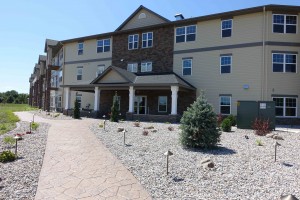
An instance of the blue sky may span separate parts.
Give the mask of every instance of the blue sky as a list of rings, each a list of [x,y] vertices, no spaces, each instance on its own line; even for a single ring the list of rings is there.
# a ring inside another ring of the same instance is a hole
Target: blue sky
[[[269,4],[300,5],[300,0],[247,0],[180,0],[79,0],[53,0],[49,1],[43,0],[11,0],[1,2],[0,11],[0,81],[0,92],[14,89],[20,93],[29,93],[29,77],[33,70],[34,65],[38,60],[38,55],[43,53],[46,38],[61,40],[90,35],[113,31],[133,12],[142,4],[146,7],[171,20],[174,20],[174,14],[181,13],[187,18],[228,11],[245,8]]]

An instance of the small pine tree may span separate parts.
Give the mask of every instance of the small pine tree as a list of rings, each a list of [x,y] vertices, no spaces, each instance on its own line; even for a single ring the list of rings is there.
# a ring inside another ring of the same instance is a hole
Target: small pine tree
[[[207,148],[214,147],[220,140],[220,136],[221,134],[217,127],[217,117],[213,110],[212,106],[208,103],[202,91],[201,91],[200,95],[194,103],[184,112],[180,122],[181,123],[180,128],[181,128],[180,139],[181,144],[185,147],[194,148]]]
[[[119,121],[118,120],[119,106],[117,98],[117,92],[115,92],[115,94],[113,98],[113,104],[111,108],[111,112],[110,121],[115,122]]]
[[[80,112],[79,103],[77,99],[76,99],[74,103],[74,109],[73,118],[76,119],[80,119]]]

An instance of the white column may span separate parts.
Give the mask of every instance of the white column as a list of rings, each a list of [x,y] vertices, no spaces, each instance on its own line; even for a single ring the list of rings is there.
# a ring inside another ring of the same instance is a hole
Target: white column
[[[172,96],[171,110],[171,114],[173,115],[177,115],[177,105],[178,93],[179,87],[177,86],[171,86]]]
[[[134,105],[135,91],[132,85],[131,87],[130,85],[129,90],[129,111],[127,111],[133,113],[134,111]]]
[[[70,108],[70,88],[68,87],[66,88],[65,89],[65,108],[66,110]]]
[[[95,91],[94,104],[94,111],[99,111],[100,99],[100,94],[101,90],[100,92],[99,87],[95,87]]]

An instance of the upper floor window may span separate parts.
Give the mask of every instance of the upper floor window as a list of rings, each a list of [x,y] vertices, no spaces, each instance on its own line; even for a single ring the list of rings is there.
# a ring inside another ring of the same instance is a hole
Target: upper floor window
[[[273,72],[287,72],[296,73],[297,63],[297,54],[278,53],[277,53],[273,53],[272,55],[273,67]]]
[[[97,43],[97,53],[106,52],[110,51],[110,39],[104,39],[102,40],[98,40]]]
[[[227,73],[231,73],[232,57],[233,56],[221,56],[220,61],[220,70],[221,74]]]
[[[96,73],[96,77],[97,77],[103,73],[105,66],[106,65],[98,65],[97,72]]]
[[[82,55],[83,53],[83,45],[84,47],[83,42],[79,42],[81,43],[78,43],[78,55]]]
[[[152,47],[153,43],[153,33],[151,32],[147,32],[149,33],[143,33],[142,36],[142,48],[145,48]]]
[[[293,15],[273,14],[273,32],[276,33],[294,33],[294,35],[297,31],[297,16]]]
[[[273,97],[273,101],[275,101],[275,115],[278,117],[296,117],[297,115],[297,98],[289,97]]]
[[[136,63],[129,63],[127,66],[127,71],[133,72],[137,72],[138,64]]]
[[[84,67],[77,67],[77,80],[82,80],[83,68]]]
[[[176,28],[176,43],[184,42],[195,41],[196,37],[196,25],[190,25],[192,26],[188,26],[180,27]]]
[[[221,25],[222,37],[231,37],[232,33],[232,19],[227,19],[229,20],[222,20]]]
[[[190,58],[184,58],[182,61],[182,74],[185,75],[191,75],[192,73],[192,59]]]
[[[220,96],[220,113],[226,115],[230,115],[231,113],[231,96]]]
[[[138,49],[138,45],[139,35],[137,34],[133,34],[135,35],[129,35],[128,38],[128,49],[130,50],[134,49]]]
[[[151,72],[152,70],[152,62],[142,62],[141,65],[141,72]]]

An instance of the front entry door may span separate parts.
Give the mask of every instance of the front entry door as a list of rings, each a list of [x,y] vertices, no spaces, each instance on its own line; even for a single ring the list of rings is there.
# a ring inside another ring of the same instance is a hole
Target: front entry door
[[[147,102],[147,97],[145,96],[135,96],[134,107],[134,113],[137,114],[146,114]]]

